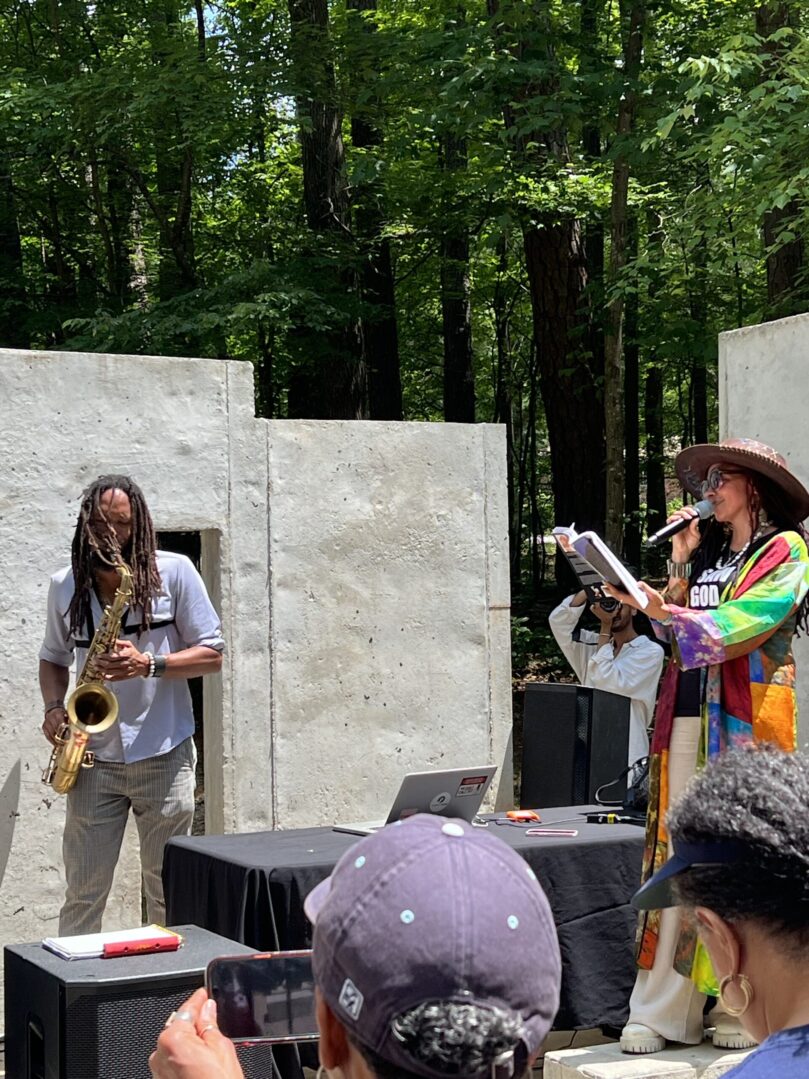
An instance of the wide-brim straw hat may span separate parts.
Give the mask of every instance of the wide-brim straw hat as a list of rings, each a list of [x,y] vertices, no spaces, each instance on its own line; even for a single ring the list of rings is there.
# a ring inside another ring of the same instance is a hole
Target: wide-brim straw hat
[[[686,490],[696,497],[701,497],[701,486],[711,466],[724,464],[762,475],[774,483],[784,494],[785,500],[796,521],[801,523],[809,514],[809,491],[789,470],[785,458],[771,447],[759,441],[745,438],[728,438],[717,444],[699,444],[688,447],[680,452],[675,461],[675,467],[678,477]]]

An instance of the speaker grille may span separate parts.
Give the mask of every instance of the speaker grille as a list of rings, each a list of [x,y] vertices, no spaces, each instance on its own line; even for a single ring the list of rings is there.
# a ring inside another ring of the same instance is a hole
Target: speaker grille
[[[66,1075],[73,1079],[150,1079],[148,1060],[167,1018],[201,983],[197,974],[169,987],[141,988],[128,992],[117,991],[114,997],[104,997],[96,993],[76,996],[67,1004],[65,1029],[69,1032],[65,1045]],[[121,1060],[127,1060],[127,1076],[121,1075]]]
[[[575,708],[574,759],[572,781],[572,805],[579,805],[587,803],[588,778],[590,747],[590,719],[592,694],[576,694]]]

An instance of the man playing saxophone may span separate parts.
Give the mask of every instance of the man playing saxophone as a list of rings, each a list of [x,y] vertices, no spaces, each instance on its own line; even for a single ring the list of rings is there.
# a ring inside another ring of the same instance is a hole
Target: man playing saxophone
[[[67,718],[65,702],[74,652],[80,672],[107,607],[121,605],[121,561],[130,569],[132,598],[124,608],[119,636],[112,650],[93,656],[93,670],[118,701],[118,720],[101,733],[91,735],[88,747],[94,755],[94,767],[82,768],[68,795],[63,847],[67,887],[59,922],[60,934],[98,932],[131,808],[138,828],[148,921],[162,924],[165,916],[161,875],[164,845],[171,836],[189,833],[193,815],[196,753],[193,741],[194,719],[187,679],[220,671],[224,646],[220,622],[197,571],[185,556],[157,550],[153,523],[142,491],[127,475],[105,475],[85,489],[73,539],[71,566],[51,577],[45,638],[40,653],[40,685],[46,710],[42,730],[53,746]]]

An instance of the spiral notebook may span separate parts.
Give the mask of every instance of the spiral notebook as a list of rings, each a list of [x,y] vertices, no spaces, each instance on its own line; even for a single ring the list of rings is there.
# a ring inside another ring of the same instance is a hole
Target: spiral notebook
[[[152,925],[126,930],[57,937],[47,937],[42,940],[42,947],[67,960],[109,957],[160,951],[175,950],[182,944],[182,935],[152,923]]]

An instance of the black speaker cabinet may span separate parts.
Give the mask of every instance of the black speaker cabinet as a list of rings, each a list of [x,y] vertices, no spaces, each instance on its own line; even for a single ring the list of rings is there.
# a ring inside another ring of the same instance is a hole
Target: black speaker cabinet
[[[185,942],[177,951],[104,959],[64,960],[43,948],[39,942],[5,946],[5,1079],[149,1079],[148,1059],[169,1014],[203,982],[208,961],[219,955],[249,953],[254,950],[195,926],[179,926]],[[270,1047],[255,1045],[238,1048],[245,1075],[253,1079],[266,1079],[273,1074]]]
[[[524,697],[523,741],[520,800],[522,807],[533,808],[593,804],[595,792],[601,785],[615,780],[627,766],[630,698],[576,685],[562,684],[528,683]],[[625,778],[606,792],[610,800],[621,800],[626,792]]]

